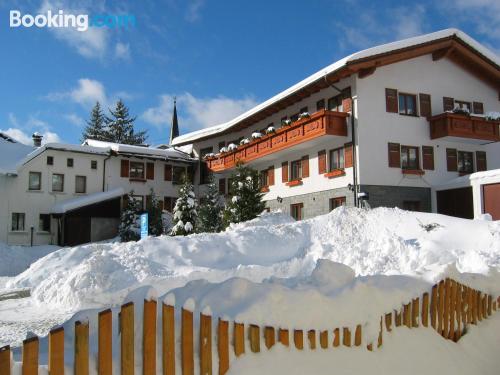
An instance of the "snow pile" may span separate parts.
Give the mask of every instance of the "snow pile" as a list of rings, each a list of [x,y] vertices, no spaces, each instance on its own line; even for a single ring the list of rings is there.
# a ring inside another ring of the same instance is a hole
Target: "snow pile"
[[[60,248],[59,246],[50,245],[29,247],[19,246],[10,246],[0,242],[0,277],[9,276],[14,276],[23,272],[35,261]]]

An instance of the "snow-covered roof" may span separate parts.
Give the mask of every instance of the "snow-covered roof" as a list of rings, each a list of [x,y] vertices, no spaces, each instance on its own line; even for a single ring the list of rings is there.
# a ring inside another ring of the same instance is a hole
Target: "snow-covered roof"
[[[313,83],[329,74],[333,73],[348,65],[363,59],[431,42],[455,36],[477,52],[498,66],[500,66],[500,59],[497,55],[463,32],[454,28],[450,28],[427,34],[390,43],[377,46],[357,52],[341,59],[328,66],[260,104],[237,117],[227,122],[185,134],[177,137],[172,141],[172,145],[178,145],[187,143],[226,131],[242,121],[271,105],[287,97],[293,93]]]
[[[86,195],[56,203],[51,209],[51,214],[60,214],[68,212],[76,209],[94,204],[116,198],[120,197],[125,194],[124,189],[121,187],[107,191],[94,193]]]
[[[0,174],[17,174],[16,166],[30,153],[34,150],[34,146],[29,146],[18,142],[4,133],[0,132]]]
[[[500,182],[500,169],[491,170],[473,173],[468,175],[461,176],[436,186],[435,187],[436,190],[444,190],[464,187],[471,186],[474,184],[483,184]]]

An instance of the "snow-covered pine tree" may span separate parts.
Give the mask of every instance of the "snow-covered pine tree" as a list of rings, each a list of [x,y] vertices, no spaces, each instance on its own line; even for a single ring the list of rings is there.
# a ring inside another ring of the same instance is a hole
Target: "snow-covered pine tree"
[[[246,221],[253,219],[263,212],[265,208],[265,204],[262,199],[263,195],[260,190],[258,171],[241,163],[237,165],[236,170],[231,177],[231,187],[230,191],[232,196],[226,204],[224,212],[224,223],[226,227],[231,223],[236,223]]]
[[[174,225],[170,234],[174,236],[181,235],[186,235],[194,233],[198,215],[196,199],[194,192],[193,185],[187,177],[184,177],[184,182],[179,191],[179,196],[176,202],[173,212],[173,217]]]
[[[119,228],[119,235],[122,242],[132,241],[136,241],[140,239],[139,216],[140,207],[139,206],[139,202],[133,199],[133,190],[123,199],[126,199],[127,204],[124,210],[122,211]]]
[[[220,232],[223,228],[223,199],[220,194],[213,175],[211,175],[209,181],[206,194],[202,198],[200,201],[199,214],[198,219],[197,232]]]
[[[121,99],[119,99],[114,110],[109,109],[111,117],[106,116],[105,121],[107,128],[108,141],[124,144],[137,145],[144,144],[147,138],[147,132],[145,131],[135,132],[134,127],[135,117],[130,117],[129,110],[125,105]]]
[[[154,236],[158,236],[163,234],[162,210],[160,206],[160,203],[152,188],[151,188],[150,192],[150,196],[147,209],[148,217],[148,230],[150,235]]]
[[[91,139],[95,140],[106,141],[107,137],[105,125],[105,117],[101,107],[100,103],[97,101],[91,112],[90,116],[90,120],[86,121],[87,125],[84,130],[82,134],[82,143],[87,139]]]

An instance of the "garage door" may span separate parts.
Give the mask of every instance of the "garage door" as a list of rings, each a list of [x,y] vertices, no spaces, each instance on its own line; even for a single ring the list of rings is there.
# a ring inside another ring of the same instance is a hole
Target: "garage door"
[[[500,183],[495,183],[497,184],[492,184],[482,185],[483,191],[483,212],[491,214],[493,220],[500,220]]]
[[[449,189],[450,190],[437,191],[437,209],[438,213],[468,219],[473,219],[474,215],[473,210],[473,200],[472,187],[465,187],[467,188]]]

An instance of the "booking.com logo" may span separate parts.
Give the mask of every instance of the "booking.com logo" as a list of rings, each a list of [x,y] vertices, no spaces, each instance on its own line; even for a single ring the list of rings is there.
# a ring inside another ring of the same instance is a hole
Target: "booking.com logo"
[[[29,28],[33,27],[44,28],[73,28],[84,33],[90,27],[126,28],[132,26],[136,26],[136,19],[134,15],[124,14],[120,15],[112,14],[98,14],[94,15],[65,13],[62,9],[54,13],[49,9],[45,14],[23,14],[18,10],[10,10],[10,28],[24,27]]]

